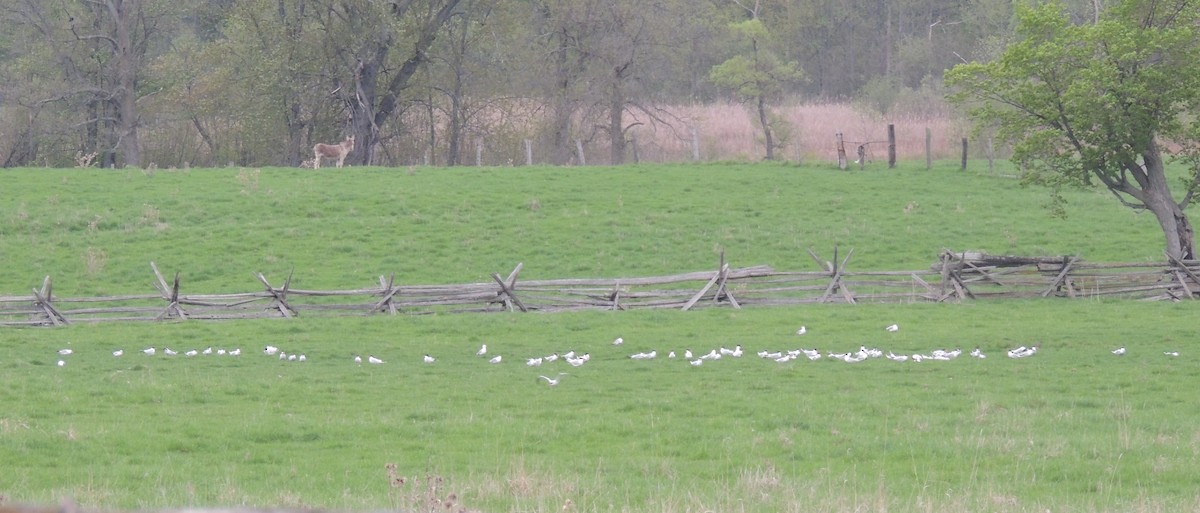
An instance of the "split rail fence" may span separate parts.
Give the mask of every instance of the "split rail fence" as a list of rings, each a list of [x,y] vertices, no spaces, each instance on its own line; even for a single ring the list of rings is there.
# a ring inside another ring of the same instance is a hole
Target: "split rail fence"
[[[186,294],[177,273],[169,283],[151,261],[156,294],[95,297],[55,297],[49,276],[30,295],[0,296],[0,326],[54,326],[85,322],[201,320],[385,314],[423,314],[445,312],[547,312],[577,310],[680,309],[833,303],[894,302],[939,302],[1004,298],[1098,298],[1103,296],[1145,300],[1193,300],[1200,292],[1200,260],[1181,261],[1169,258],[1166,263],[1089,263],[1074,257],[1018,257],[942,251],[937,262],[926,269],[907,271],[853,271],[848,267],[853,249],[839,259],[835,248],[833,260],[824,260],[811,250],[807,251],[820,268],[816,271],[777,271],[768,266],[731,267],[722,256],[716,269],[664,276],[627,278],[518,280],[523,265],[519,264],[505,277],[493,272],[491,282],[435,285],[403,285],[392,276],[380,276],[378,285],[348,290],[305,290],[291,287],[292,276],[274,284],[261,273],[254,274],[261,288],[253,291],[217,294]]]

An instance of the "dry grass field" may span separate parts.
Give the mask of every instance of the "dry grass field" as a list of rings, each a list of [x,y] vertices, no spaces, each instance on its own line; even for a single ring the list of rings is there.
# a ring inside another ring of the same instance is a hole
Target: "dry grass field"
[[[777,112],[791,124],[792,132],[781,158],[801,162],[836,162],[835,133],[843,133],[851,159],[858,144],[867,143],[868,160],[886,161],[887,124],[892,123],[896,127],[898,159],[909,161],[923,161],[925,157],[925,129],[930,129],[934,160],[958,158],[961,146],[961,138],[970,135],[969,125],[944,114],[898,114],[889,118],[860,109],[849,103],[797,103],[778,108]],[[647,127],[637,135],[647,143],[642,146],[642,159],[654,162],[688,161],[692,159],[692,142],[688,124],[696,128],[700,149],[700,159],[706,161],[751,161],[760,159],[764,153],[761,134],[753,119],[753,112],[744,105],[732,103],[669,107],[669,111],[681,120],[673,127]]]

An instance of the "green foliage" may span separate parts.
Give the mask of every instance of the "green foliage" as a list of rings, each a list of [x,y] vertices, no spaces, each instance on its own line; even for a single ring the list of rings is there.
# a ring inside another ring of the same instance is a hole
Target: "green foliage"
[[[787,85],[798,83],[805,80],[805,75],[796,61],[783,61],[770,49],[771,37],[764,25],[757,18],[732,24],[729,27],[735,38],[748,48],[748,54],[738,54],[713,67],[708,78],[719,86],[732,90],[744,98],[755,99],[761,97],[777,99]]]

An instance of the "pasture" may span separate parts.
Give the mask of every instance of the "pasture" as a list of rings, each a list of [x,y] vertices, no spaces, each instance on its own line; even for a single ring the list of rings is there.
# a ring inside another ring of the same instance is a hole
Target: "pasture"
[[[10,502],[53,502],[68,496],[88,507],[256,506],[457,511],[1200,511],[1200,432],[1196,419],[1193,303],[1045,300],[1033,301],[657,311],[396,316],[147,324],[118,323],[0,331],[0,495]],[[523,261],[523,277],[641,276],[714,267],[721,248],[735,265],[769,264],[779,269],[812,269],[805,247],[829,255],[833,246],[856,249],[850,268],[907,269],[928,266],[942,247],[1016,254],[1074,254],[1093,261],[1160,260],[1162,247],[1152,218],[1127,212],[1106,194],[1068,190],[1069,219],[1048,218],[1043,191],[1023,189],[1012,179],[944,168],[840,172],[825,167],[725,165],[603,168],[109,171],[81,170],[6,170],[0,222],[0,294],[22,294],[52,274],[58,296],[152,291],[148,261],[181,275],[184,290],[214,292],[255,288],[252,271],[281,277],[294,270],[297,288],[350,287],[392,272],[409,283],[480,281]],[[806,360],[779,363],[754,355],[761,350],[856,351],[861,345],[904,354],[979,347],[989,358],[922,362]],[[748,354],[693,365],[666,352],[740,346]],[[525,358],[572,351],[593,356],[579,368],[556,362],[527,368]],[[307,355],[304,363],[261,354],[266,344]],[[209,347],[244,350],[241,356],[183,356]],[[1041,344],[1033,358],[1006,359],[1006,349]],[[505,360],[494,365],[474,353],[482,343]],[[355,355],[381,357],[384,365],[354,364]],[[651,349],[660,356],[636,362],[627,356]],[[537,379],[568,372],[556,388]]]

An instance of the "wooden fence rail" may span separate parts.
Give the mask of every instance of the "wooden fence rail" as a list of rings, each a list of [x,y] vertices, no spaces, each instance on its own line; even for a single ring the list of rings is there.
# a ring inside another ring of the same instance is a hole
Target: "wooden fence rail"
[[[1056,297],[1080,299],[1106,297],[1152,300],[1193,300],[1200,291],[1200,261],[1169,260],[1165,263],[1088,263],[1073,257],[1013,257],[943,251],[937,262],[926,269],[906,271],[853,271],[847,266],[854,251],[828,262],[809,250],[820,271],[777,271],[767,266],[732,268],[722,259],[717,269],[664,276],[625,278],[518,280],[523,265],[518,264],[506,277],[494,272],[491,282],[430,285],[403,285],[393,276],[380,276],[378,285],[346,290],[309,290],[293,288],[291,275],[277,286],[261,273],[254,274],[262,289],[244,292],[205,294],[185,294],[178,272],[169,283],[151,262],[157,294],[70,298],[54,296],[50,276],[29,295],[0,295],[0,326],[54,326],[86,322],[282,318],[329,315],[422,314],[441,312],[548,312],[574,310],[621,310],[651,308],[693,309],[697,307],[879,302],[938,302],[1006,298],[1011,299]]]

